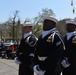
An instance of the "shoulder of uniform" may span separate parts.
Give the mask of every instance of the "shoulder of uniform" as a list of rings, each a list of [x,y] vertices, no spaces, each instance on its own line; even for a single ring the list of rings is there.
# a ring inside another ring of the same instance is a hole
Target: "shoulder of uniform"
[[[33,47],[34,46],[36,45],[37,41],[37,39],[35,35],[33,34],[32,34],[28,36],[26,40],[26,41],[29,45]]]
[[[35,35],[33,34],[31,34],[27,37],[32,36],[30,37],[35,37]]]
[[[54,32],[50,33],[50,35],[49,35],[47,40],[50,41],[50,39],[53,44],[55,38],[56,32],[57,31],[52,31]]]
[[[61,37],[60,33],[56,30],[57,31],[52,32],[51,37],[54,38],[60,38]]]
[[[27,38],[34,39],[36,39],[36,36],[34,34],[30,34]]]
[[[61,34],[59,32],[55,32],[55,37],[58,38],[62,38]]]
[[[60,41],[62,42],[63,40],[61,34],[57,31],[55,31],[52,36],[52,40],[56,42],[57,40],[57,42]]]

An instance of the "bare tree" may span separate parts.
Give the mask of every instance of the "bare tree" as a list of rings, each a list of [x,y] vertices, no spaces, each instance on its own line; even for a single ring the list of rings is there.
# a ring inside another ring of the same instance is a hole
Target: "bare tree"
[[[8,24],[7,22],[8,26],[8,28],[9,32],[8,30],[9,36],[10,38],[14,40],[12,41],[19,39],[17,38],[21,38],[22,34],[21,28],[22,30],[22,26],[18,13],[19,15],[19,11],[16,10],[13,14],[13,16],[9,18],[8,22],[7,20]]]
[[[51,16],[55,17],[55,15],[52,9],[44,8],[45,9],[41,9],[43,10],[37,14],[39,15],[34,18],[34,22],[35,24],[42,23],[43,19],[43,16]]]

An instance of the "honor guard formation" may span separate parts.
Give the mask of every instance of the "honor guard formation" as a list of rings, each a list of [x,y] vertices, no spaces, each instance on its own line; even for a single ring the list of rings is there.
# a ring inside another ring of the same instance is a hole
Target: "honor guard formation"
[[[30,22],[24,23],[23,28],[23,36],[19,46],[19,48],[16,54],[16,56],[14,60],[16,64],[19,64],[19,71],[18,75],[36,75],[34,74],[39,75],[76,75],[76,20],[74,19],[70,19],[66,21],[65,20],[66,26],[66,30],[67,32],[63,38],[62,36],[58,30],[56,28],[56,24],[57,26],[58,20],[56,18],[48,16],[44,16],[43,19],[43,31],[39,37],[37,38],[32,32],[32,30],[33,24],[29,23]]]
[[[36,36],[33,32],[33,28],[34,24],[28,21],[23,24],[22,33],[23,35],[21,40],[19,44],[17,41],[15,45],[14,46],[12,42],[11,41],[11,45],[8,49],[8,47],[6,47],[5,48],[6,42],[4,46],[4,39],[3,37],[2,40],[0,44],[0,57],[2,58],[6,57],[7,59],[14,58],[14,61],[18,66],[19,64],[18,75],[76,75],[76,19],[71,19],[73,18],[66,20],[65,21],[65,29],[63,27],[64,31],[66,29],[66,32],[64,37],[62,33],[61,35],[61,32],[57,29],[57,25],[59,21],[55,18],[51,16],[43,16],[43,18],[42,25],[43,23],[42,29],[43,29],[41,34],[39,35],[41,36],[36,37]],[[71,5],[73,6],[73,0]],[[7,49],[7,51],[4,50]],[[15,50],[17,51],[14,51]]]
[[[0,5],[1,9],[0,16],[0,75],[76,75],[76,16],[76,0],[1,0]],[[10,11],[9,17],[6,21],[6,16]],[[39,11],[37,15],[37,12],[39,10],[42,9],[40,13]],[[54,8],[55,13],[54,14],[53,10]],[[16,11],[12,11],[14,8],[15,10]],[[19,12],[21,12],[20,15],[19,17]],[[25,21],[23,21],[24,19],[25,17]],[[11,10],[12,12],[10,12]]]

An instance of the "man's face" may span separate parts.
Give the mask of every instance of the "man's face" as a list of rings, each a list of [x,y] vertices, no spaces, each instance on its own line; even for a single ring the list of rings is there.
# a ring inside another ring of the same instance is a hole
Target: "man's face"
[[[44,20],[43,25],[43,29],[44,31],[49,30],[55,27],[56,24],[52,21],[48,20]]]
[[[23,28],[23,33],[27,33],[31,31],[32,31],[32,26],[26,26],[24,27]]]
[[[67,24],[66,27],[67,32],[71,32],[75,31],[76,27],[76,25],[71,24]]]

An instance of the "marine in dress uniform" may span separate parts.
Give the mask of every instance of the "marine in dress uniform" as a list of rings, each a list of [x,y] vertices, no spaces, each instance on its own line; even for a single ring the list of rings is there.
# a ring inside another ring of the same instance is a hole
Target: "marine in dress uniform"
[[[43,31],[41,35],[40,35],[38,39],[37,46],[35,54],[35,63],[34,68],[33,68],[35,73],[38,75],[60,75],[60,71],[61,73],[60,69],[60,65],[59,62],[60,64],[60,59],[62,56],[64,48],[64,44],[61,37],[60,33],[57,31],[55,27],[57,22],[58,22],[58,20],[52,17],[46,16],[42,19],[44,19],[43,24]]]
[[[30,23],[26,23],[26,25],[25,23],[23,29],[24,35],[21,41],[19,48],[17,52],[17,57],[14,58],[16,59],[14,59],[17,64],[19,64],[19,75],[33,75],[34,71],[33,73],[33,60],[34,56],[35,46],[37,41],[37,37],[36,39],[35,35],[33,35],[31,31],[32,31],[32,26],[34,26]]]
[[[76,30],[75,32],[76,26],[76,21],[74,20],[68,20],[70,21],[66,21],[66,27],[67,33],[64,39],[65,43],[66,50],[64,52],[64,57],[63,55],[64,58],[62,62],[63,70],[63,75],[76,75]]]

